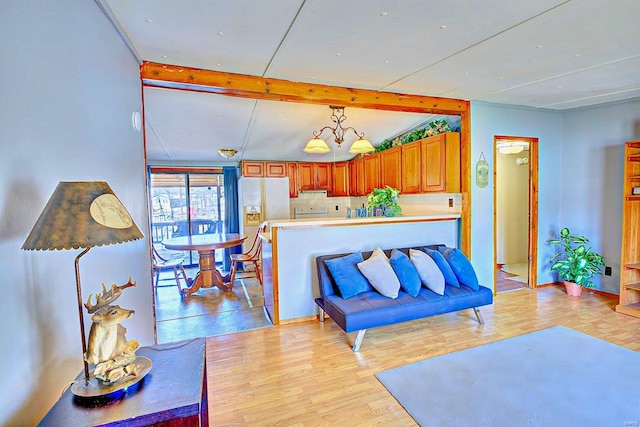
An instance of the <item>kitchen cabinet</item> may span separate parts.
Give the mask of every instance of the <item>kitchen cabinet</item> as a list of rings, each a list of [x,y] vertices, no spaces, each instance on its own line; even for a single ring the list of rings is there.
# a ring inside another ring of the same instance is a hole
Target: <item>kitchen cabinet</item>
[[[366,156],[363,158],[364,168],[364,195],[368,194],[376,188],[380,187],[380,155],[381,154],[377,153]]]
[[[331,191],[331,163],[322,163],[300,162],[298,165],[298,191],[311,190],[324,190]]]
[[[335,197],[342,196],[349,196],[350,192],[349,183],[350,179],[349,168],[349,162],[338,162],[332,164],[332,189],[330,195]]]
[[[421,148],[421,163],[422,167],[421,176],[421,189],[422,193],[435,192],[458,193],[461,191],[460,186],[460,134],[456,132],[447,132],[420,140]]]
[[[285,162],[265,162],[265,177],[287,177],[287,167]]]
[[[420,154],[421,143],[415,141],[414,143],[404,144],[401,147],[401,193],[406,194],[415,194],[421,192],[421,158]]]
[[[241,166],[242,176],[251,177],[265,177],[265,162],[261,161],[242,161]]]
[[[401,179],[402,175],[401,162],[401,146],[397,146],[380,152],[380,186],[382,187],[386,185],[398,189],[403,192]]]
[[[298,181],[297,162],[286,162],[287,174],[289,181],[289,194],[290,198],[298,198]]]
[[[361,196],[365,195],[364,188],[364,167],[363,158],[359,157],[350,161],[349,170],[350,192],[350,196]]]
[[[287,173],[286,162],[251,161],[242,161],[241,166],[242,176],[249,177],[286,177]]]
[[[640,230],[637,225],[640,220],[640,195],[635,194],[640,186],[640,140],[634,140],[625,143],[622,217],[622,244],[621,248],[619,301],[615,311],[640,318]]]

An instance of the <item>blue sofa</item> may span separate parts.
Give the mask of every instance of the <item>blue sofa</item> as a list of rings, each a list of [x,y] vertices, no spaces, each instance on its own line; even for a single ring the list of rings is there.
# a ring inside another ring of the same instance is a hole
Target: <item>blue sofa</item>
[[[466,309],[473,309],[477,319],[480,324],[484,323],[478,308],[493,303],[493,294],[491,290],[482,286],[477,291],[462,284],[458,287],[446,285],[444,295],[439,295],[423,286],[415,298],[400,290],[397,299],[388,298],[374,290],[366,291],[345,299],[341,297],[339,290],[325,262],[326,260],[341,257],[349,254],[333,254],[316,257],[317,271],[320,297],[315,299],[316,304],[321,308],[320,321],[324,321],[325,313],[347,333],[358,331],[353,347],[354,352],[358,352],[367,328],[383,326]],[[368,259],[372,252],[362,252],[363,259]],[[407,255],[410,248],[397,248]],[[428,248],[437,250],[438,245],[429,245]],[[385,250],[385,255],[390,256],[391,250]]]

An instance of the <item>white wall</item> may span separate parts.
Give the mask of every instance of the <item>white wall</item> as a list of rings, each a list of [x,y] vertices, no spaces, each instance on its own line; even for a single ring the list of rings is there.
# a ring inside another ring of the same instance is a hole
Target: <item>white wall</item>
[[[493,260],[495,249],[493,243],[493,178],[494,167],[492,156],[495,135],[534,137],[539,138],[539,193],[538,284],[555,281],[548,268],[551,251],[546,244],[550,234],[556,231],[560,216],[560,204],[562,182],[557,178],[561,165],[562,141],[562,116],[559,112],[471,101],[471,154],[473,182],[471,188],[471,258],[481,283],[486,284],[493,283]],[[475,185],[475,165],[482,151],[489,165],[489,185],[481,189]]]
[[[573,232],[585,235],[589,238],[593,249],[604,256],[606,265],[611,266],[613,275],[596,277],[594,281],[597,288],[610,293],[619,294],[620,249],[621,249],[624,152],[624,142],[640,138],[640,100],[631,101],[575,110],[563,114],[563,135],[562,166],[558,171],[558,179],[562,184],[558,189],[560,193],[560,220],[558,226],[567,226]]]
[[[58,182],[62,180],[103,180],[108,182],[143,232],[148,233],[142,134],[131,129],[131,113],[141,110],[141,92],[138,65],[116,32],[94,2],[82,0],[47,1],[23,0],[5,5],[0,16],[0,37],[4,59],[0,63],[0,101],[2,105],[0,119],[0,259],[3,289],[0,305],[3,321],[0,345],[2,356],[0,367],[0,425],[35,425],[58,398],[62,390],[82,369],[81,352],[73,265],[77,250],[25,252],[20,248]],[[136,311],[135,317],[125,323],[128,338],[137,338],[144,346],[154,342],[149,249],[146,239],[114,246],[93,248],[80,262],[84,298],[99,290],[101,282],[123,284],[131,276],[139,286],[125,291],[118,304]]]

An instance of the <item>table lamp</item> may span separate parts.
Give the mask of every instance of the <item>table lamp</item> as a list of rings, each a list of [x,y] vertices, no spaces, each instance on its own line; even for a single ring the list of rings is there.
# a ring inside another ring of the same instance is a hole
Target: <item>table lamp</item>
[[[95,381],[90,378],[88,363],[84,356],[87,351],[84,323],[82,294],[79,270],[79,259],[93,247],[121,243],[139,239],[144,236],[106,182],[94,181],[96,182],[59,182],[41,214],[22,247],[23,250],[44,250],[83,249],[75,259],[75,277],[84,367],[84,388],[96,387]]]

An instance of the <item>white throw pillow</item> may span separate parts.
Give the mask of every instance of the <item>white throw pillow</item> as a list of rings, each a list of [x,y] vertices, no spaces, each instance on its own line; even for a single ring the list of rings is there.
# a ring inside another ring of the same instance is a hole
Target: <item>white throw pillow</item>
[[[369,282],[380,294],[393,299],[397,298],[400,287],[400,283],[391,265],[389,260],[385,254],[380,248],[377,248],[368,259],[357,264],[358,269],[366,277]]]
[[[445,281],[443,274],[433,259],[429,255],[422,251],[418,250],[410,249],[409,254],[410,259],[416,268],[423,284],[427,288],[440,295],[444,295]]]

